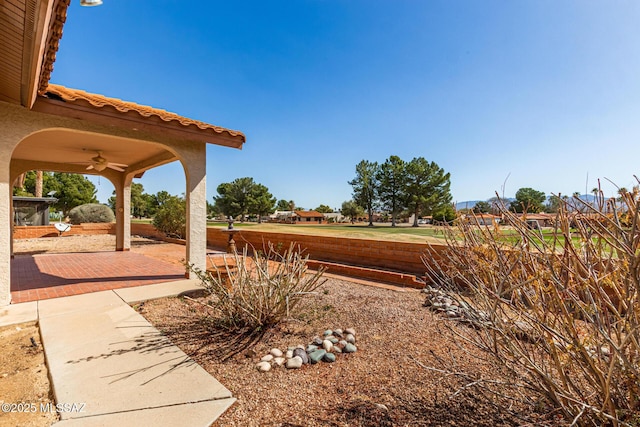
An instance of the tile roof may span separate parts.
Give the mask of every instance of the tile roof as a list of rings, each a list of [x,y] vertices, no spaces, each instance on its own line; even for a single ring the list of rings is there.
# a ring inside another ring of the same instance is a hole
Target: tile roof
[[[231,130],[181,116],[177,114],[168,111],[134,103],[87,92],[81,90],[68,88],[60,85],[49,84],[43,94],[46,97],[61,100],[68,103],[89,105],[101,109],[107,107],[111,107],[121,113],[136,113],[145,118],[156,117],[167,123],[176,123],[186,127],[194,126],[201,130],[212,130],[219,134],[227,133],[232,137],[240,137],[243,143],[245,141],[245,137],[243,133],[239,131]]]
[[[38,87],[38,93],[42,94],[46,90],[52,71],[59,45],[67,15],[67,9],[71,0],[55,0],[52,9],[52,14],[48,30],[43,59]]]
[[[303,218],[311,217],[310,218],[324,217],[324,215],[323,214],[316,211],[295,211],[295,214]]]

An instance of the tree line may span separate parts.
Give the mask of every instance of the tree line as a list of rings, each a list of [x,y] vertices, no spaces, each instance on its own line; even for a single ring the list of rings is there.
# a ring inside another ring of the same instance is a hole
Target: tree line
[[[403,160],[399,156],[392,155],[382,164],[364,160],[356,165],[356,175],[354,179],[348,182],[353,188],[353,200],[343,203],[342,215],[353,216],[354,212],[359,207],[365,210],[368,216],[370,226],[373,226],[373,214],[379,208],[391,214],[392,226],[396,226],[398,218],[401,214],[414,215],[413,226],[418,226],[418,216],[432,216],[434,220],[450,222],[455,218],[455,211],[451,203],[452,199],[450,191],[450,175],[434,162],[428,162],[424,157],[417,157],[408,162]]]
[[[41,176],[42,180],[40,185],[38,175],[36,171],[30,171],[24,174],[24,180],[21,186],[13,187],[13,196],[27,196],[32,197],[39,193],[46,196],[56,198],[57,202],[51,205],[54,210],[62,212],[66,218],[71,209],[80,205],[92,203],[97,203],[96,195],[97,191],[94,184],[84,176],[70,173],[48,172],[43,172]],[[41,189],[36,188],[41,185]]]
[[[262,184],[255,182],[253,178],[249,177],[242,177],[230,182],[220,184],[217,188],[218,196],[214,196],[214,204],[209,206],[209,215],[222,215],[230,217],[243,219],[248,216],[256,216],[260,224],[262,217],[272,213],[277,210],[284,211],[297,211],[304,210],[304,208],[297,206],[293,200],[288,200],[282,199],[278,200],[270,193],[268,188]],[[313,210],[322,213],[326,213],[333,212],[333,209],[326,205],[322,204]]]

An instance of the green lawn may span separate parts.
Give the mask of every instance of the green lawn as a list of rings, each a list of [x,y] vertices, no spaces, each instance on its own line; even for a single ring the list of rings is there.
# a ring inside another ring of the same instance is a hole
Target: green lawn
[[[136,219],[132,218],[131,221],[131,223],[151,224],[154,221],[151,219]]]
[[[234,228],[256,231],[278,232],[296,234],[327,235],[356,238],[364,238],[381,240],[415,242],[423,243],[428,240],[431,241],[441,241],[443,234],[438,228],[422,225],[418,227],[412,227],[408,224],[402,224],[395,227],[378,224],[371,227],[365,224],[308,225],[300,224],[293,225],[285,224],[263,223],[264,224],[234,222]],[[209,227],[226,228],[226,223],[222,222],[208,222]]]

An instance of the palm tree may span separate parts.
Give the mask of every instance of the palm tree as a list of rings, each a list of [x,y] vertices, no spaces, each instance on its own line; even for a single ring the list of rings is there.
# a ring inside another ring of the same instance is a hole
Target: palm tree
[[[627,191],[626,187],[620,187],[617,192],[618,196],[620,196],[616,199],[618,202],[622,202],[624,195],[628,193],[628,189]]]
[[[40,170],[36,171],[35,193],[35,197],[39,197],[40,198],[42,197],[43,189],[43,171]]]

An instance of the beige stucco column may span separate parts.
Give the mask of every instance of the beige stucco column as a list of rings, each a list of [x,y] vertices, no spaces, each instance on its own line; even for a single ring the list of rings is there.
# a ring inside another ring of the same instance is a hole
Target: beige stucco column
[[[186,261],[189,263],[202,270],[206,269],[206,237],[206,148],[205,144],[191,144],[180,147],[177,151],[185,170],[186,182],[186,232],[187,236],[186,253]],[[193,276],[188,271],[188,277]]]
[[[131,187],[133,174],[123,174],[109,171],[113,177],[108,177],[114,186],[116,195],[116,207],[115,211],[116,223],[116,251],[130,251],[131,231],[130,214],[131,210],[130,206],[131,200]]]
[[[24,111],[22,108],[0,102],[0,306],[8,305],[11,301],[10,287],[12,242],[12,189],[13,179],[11,175],[11,159],[13,151],[23,138],[34,130],[27,124],[21,123],[20,118]]]
[[[12,190],[10,180],[10,168],[11,150],[7,149],[6,144],[0,144],[0,306],[8,305],[11,301],[10,286],[11,243],[12,236],[11,235],[11,212]]]

